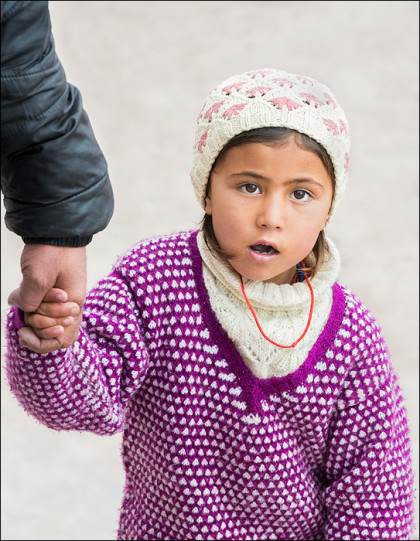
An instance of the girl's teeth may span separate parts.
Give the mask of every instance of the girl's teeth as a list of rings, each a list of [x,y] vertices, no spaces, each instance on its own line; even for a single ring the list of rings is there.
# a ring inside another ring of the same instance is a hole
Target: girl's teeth
[[[271,254],[269,255],[276,253],[276,250],[272,247],[268,245],[255,245],[250,247],[257,252],[263,254]]]

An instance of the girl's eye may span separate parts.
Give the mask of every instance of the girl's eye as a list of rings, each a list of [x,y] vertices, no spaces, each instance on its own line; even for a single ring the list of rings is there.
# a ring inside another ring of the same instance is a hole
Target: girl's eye
[[[312,197],[307,191],[303,190],[295,190],[292,194],[293,198],[296,200],[301,201],[305,201],[303,202],[309,201]]]
[[[260,193],[261,193],[258,186],[254,184],[245,184],[240,187],[240,188],[243,192],[251,194]]]

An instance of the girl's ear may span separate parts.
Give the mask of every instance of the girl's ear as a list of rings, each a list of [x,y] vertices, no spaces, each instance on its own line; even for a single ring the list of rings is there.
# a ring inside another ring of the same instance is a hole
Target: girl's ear
[[[205,198],[205,204],[204,209],[206,214],[208,215],[212,215],[212,208],[211,193],[211,189],[207,189],[207,194]]]
[[[206,214],[208,215],[212,215],[212,210],[211,199],[208,195],[205,200],[205,205],[204,209]]]

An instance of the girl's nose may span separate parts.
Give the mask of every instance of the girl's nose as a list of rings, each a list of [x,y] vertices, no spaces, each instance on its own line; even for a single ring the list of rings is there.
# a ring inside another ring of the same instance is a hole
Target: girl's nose
[[[283,207],[280,197],[275,197],[273,196],[265,198],[260,207],[257,222],[258,227],[270,229],[282,229],[284,226],[285,210]]]

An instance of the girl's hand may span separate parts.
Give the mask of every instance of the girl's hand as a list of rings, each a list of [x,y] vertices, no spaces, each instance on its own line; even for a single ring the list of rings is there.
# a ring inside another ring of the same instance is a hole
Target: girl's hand
[[[63,302],[57,299],[68,297],[65,292],[56,288],[52,288],[45,296],[43,301],[35,312],[24,312],[24,318],[27,326],[18,331],[21,346],[26,346],[25,335],[31,329],[37,338],[37,343],[34,344],[34,338],[31,332],[31,349],[39,353],[46,353],[59,349],[68,347],[77,339],[78,331],[82,315],[80,307],[76,302]]]

